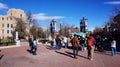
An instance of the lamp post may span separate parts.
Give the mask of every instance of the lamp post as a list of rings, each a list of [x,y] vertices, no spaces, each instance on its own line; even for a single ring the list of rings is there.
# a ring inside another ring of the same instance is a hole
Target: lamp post
[[[85,19],[84,16],[82,20],[81,18],[80,25],[80,32],[86,33],[88,30],[88,19]]]
[[[62,35],[61,23],[60,24],[60,35]]]
[[[52,40],[51,38],[51,45],[53,48],[54,42],[54,34],[56,30],[55,29],[55,24],[56,20],[55,22],[53,18],[50,24],[50,28],[51,36]]]

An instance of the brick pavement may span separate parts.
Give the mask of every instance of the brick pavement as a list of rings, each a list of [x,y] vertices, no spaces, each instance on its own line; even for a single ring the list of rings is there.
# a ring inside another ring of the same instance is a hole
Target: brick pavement
[[[88,60],[87,57],[87,53],[88,52],[84,51],[85,52],[79,51],[79,54],[78,59],[76,59],[72,58],[72,50],[70,49],[66,49],[62,48],[61,50],[50,49],[50,47],[45,45],[39,45],[38,48],[37,55],[34,56],[26,50],[30,47],[26,45],[23,46],[10,48],[5,49],[1,49],[0,55],[4,55],[3,56],[0,60],[0,67],[119,67],[120,65],[119,61],[120,63],[119,57],[120,59],[120,53],[117,54],[117,56],[112,57],[110,51],[108,51],[105,53],[95,52],[94,56],[94,60],[92,61]]]

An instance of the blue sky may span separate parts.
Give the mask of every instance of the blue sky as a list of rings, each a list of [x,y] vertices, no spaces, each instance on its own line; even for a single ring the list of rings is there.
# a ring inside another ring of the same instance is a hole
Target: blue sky
[[[72,25],[79,27],[79,23],[83,16],[87,19],[88,19],[88,23],[89,27],[88,25],[89,30],[93,30],[96,27],[104,27],[106,21],[107,22],[109,19],[109,17],[112,13],[112,9],[117,6],[118,7],[120,8],[120,1],[118,0],[0,0],[0,14],[4,15],[6,14],[8,9],[12,8],[21,9],[25,11],[26,14],[30,9],[35,19],[39,20],[40,26],[45,27],[43,28],[47,28],[48,25],[49,27],[49,20],[54,18],[54,19],[60,23],[64,23],[63,22],[67,24]]]

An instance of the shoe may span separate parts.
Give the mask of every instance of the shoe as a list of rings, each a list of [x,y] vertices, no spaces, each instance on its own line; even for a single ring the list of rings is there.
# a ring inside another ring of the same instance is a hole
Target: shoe
[[[33,53],[33,55],[38,55],[35,53]]]
[[[90,59],[90,57],[87,58]]]
[[[89,59],[92,61],[94,59]]]
[[[74,59],[79,59],[76,57],[74,57]]]

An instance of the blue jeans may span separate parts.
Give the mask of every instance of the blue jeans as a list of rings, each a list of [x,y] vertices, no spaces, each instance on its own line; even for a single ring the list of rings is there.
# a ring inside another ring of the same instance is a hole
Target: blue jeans
[[[68,43],[66,42],[67,43],[63,43],[65,44],[65,48],[69,47],[68,46]]]
[[[55,46],[54,45],[54,41],[51,41],[51,47]]]
[[[78,54],[78,47],[77,46],[73,46],[73,51],[74,59]]]
[[[58,43],[58,44],[59,47],[57,48],[61,49],[62,47],[62,43]]]
[[[115,47],[111,47],[112,51],[112,56],[115,56],[116,54],[116,48]]]
[[[84,51],[85,49],[84,44],[81,44],[81,51]]]
[[[36,53],[37,49],[37,45],[36,47],[35,45],[33,51],[34,49],[33,54],[34,55],[38,54]]]
[[[62,48],[62,44],[60,43],[56,43],[56,47],[57,49],[61,49]]]

